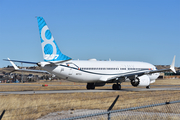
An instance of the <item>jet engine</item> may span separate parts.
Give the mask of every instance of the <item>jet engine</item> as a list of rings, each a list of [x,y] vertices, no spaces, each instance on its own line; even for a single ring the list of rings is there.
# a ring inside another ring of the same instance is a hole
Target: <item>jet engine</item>
[[[140,86],[149,86],[150,82],[150,78],[146,75],[142,75],[144,76],[136,77],[135,79],[131,80],[132,87],[133,86],[135,87]]]

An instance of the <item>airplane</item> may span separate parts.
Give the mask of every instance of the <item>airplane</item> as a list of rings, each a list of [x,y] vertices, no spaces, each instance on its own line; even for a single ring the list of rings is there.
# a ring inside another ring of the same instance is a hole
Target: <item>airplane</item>
[[[35,64],[42,68],[42,69],[59,77],[69,81],[76,82],[87,83],[86,87],[88,90],[91,89],[95,89],[95,87],[98,87],[103,86],[107,83],[114,83],[111,88],[114,90],[121,90],[121,83],[130,80],[132,86],[136,87],[141,86],[145,87],[148,89],[150,88],[150,84],[155,82],[155,81],[158,77],[160,72],[171,71],[176,72],[174,67],[175,63],[175,55],[172,62],[172,63],[168,69],[163,69],[157,70],[155,66],[149,63],[144,62],[132,61],[99,61],[95,59],[83,60],[73,60],[69,57],[62,53],[56,43],[54,38],[47,25],[43,17],[37,17],[39,31],[44,61],[42,62],[36,62],[22,61],[16,60],[4,59],[5,61],[27,63],[31,64]]]

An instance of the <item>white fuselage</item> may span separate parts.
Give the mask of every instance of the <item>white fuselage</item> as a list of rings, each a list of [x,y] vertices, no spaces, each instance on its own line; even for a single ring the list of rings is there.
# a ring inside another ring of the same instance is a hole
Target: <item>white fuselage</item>
[[[142,71],[156,70],[156,68],[154,65],[147,63],[143,62],[125,61],[102,61],[90,60],[86,61],[76,60],[70,60],[72,61],[65,62],[61,64],[49,66],[48,65],[42,66],[42,68],[55,75],[61,78],[66,79],[70,81],[76,82],[91,83],[102,82],[106,82],[108,78],[109,78],[126,74],[127,73],[134,73]],[[159,75],[159,73],[155,73],[147,76],[150,78],[151,83],[157,79]]]

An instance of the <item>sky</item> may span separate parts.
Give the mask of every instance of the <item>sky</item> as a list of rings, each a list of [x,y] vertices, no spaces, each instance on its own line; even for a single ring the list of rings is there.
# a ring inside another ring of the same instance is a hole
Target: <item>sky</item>
[[[109,59],[117,61],[141,61],[148,62],[155,65],[167,65],[171,64],[174,55],[176,55],[176,66],[180,67],[180,52],[179,48],[180,44],[180,0],[0,0],[0,68],[11,65],[9,62],[1,60],[8,58],[15,60],[20,60],[37,62],[43,61],[42,51],[36,16],[40,16],[44,18],[52,34],[62,53],[74,59],[86,60],[91,58],[95,58],[98,60],[109,60]],[[24,65],[28,67],[33,65]],[[17,63],[17,65],[22,65]]]

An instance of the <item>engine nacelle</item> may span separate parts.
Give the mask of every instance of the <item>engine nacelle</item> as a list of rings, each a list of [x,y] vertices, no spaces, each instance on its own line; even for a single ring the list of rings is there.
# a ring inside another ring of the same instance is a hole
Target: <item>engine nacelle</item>
[[[137,77],[136,79],[131,80],[132,87],[133,86],[135,87],[140,86],[149,86],[150,82],[150,78],[146,75],[142,75],[144,76]]]

